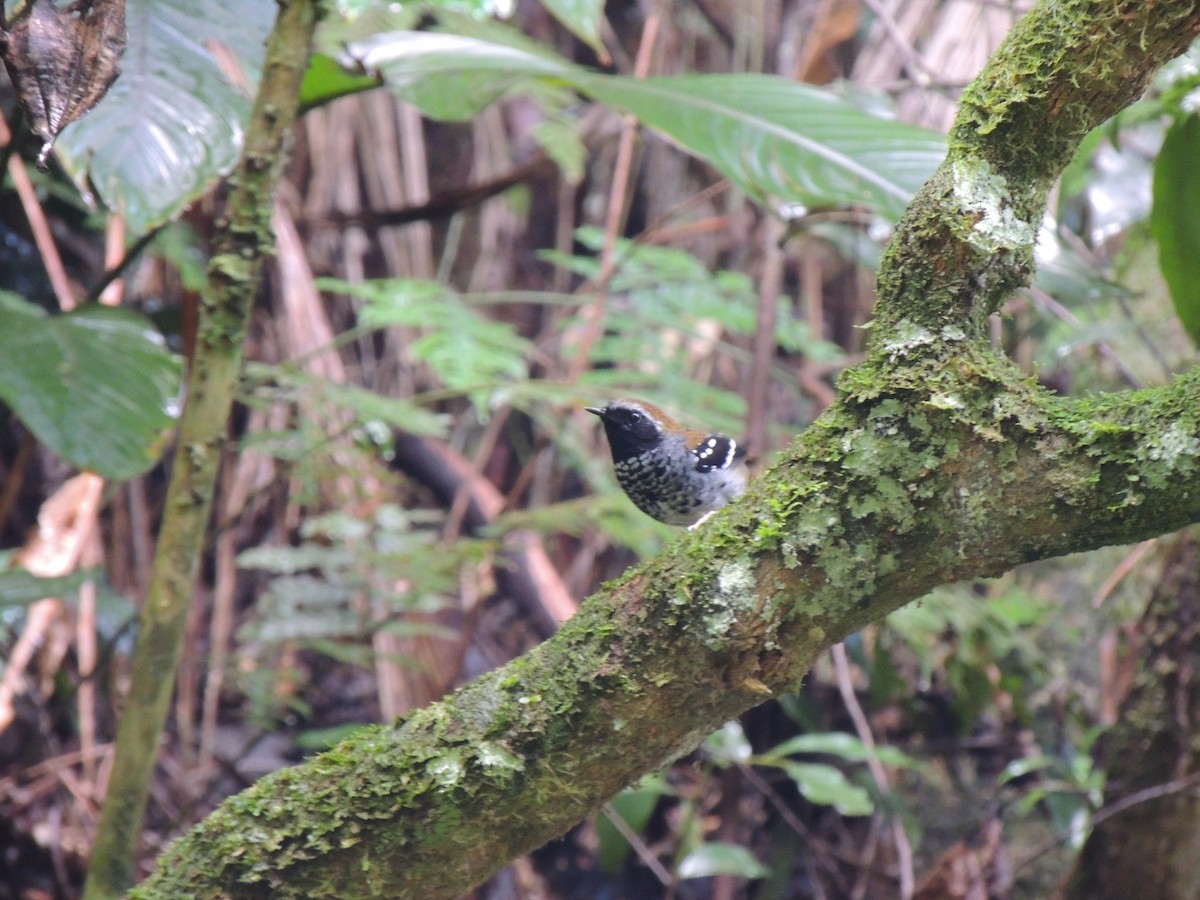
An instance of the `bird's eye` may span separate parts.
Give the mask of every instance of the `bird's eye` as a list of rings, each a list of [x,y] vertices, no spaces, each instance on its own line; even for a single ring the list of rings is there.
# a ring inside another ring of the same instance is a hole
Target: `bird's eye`
[[[632,412],[629,417],[630,423],[639,423],[642,419],[642,415],[637,412]]]

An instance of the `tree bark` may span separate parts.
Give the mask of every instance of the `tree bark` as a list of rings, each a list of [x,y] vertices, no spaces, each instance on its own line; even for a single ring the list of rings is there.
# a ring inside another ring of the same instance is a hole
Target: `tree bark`
[[[1133,687],[1121,706],[1120,719],[1102,740],[1107,782],[1103,807],[1078,859],[1063,900],[1122,900],[1133,897],[1152,897],[1156,900],[1190,900],[1200,895],[1200,799],[1195,788],[1200,781],[1200,756],[1195,745],[1196,723],[1200,714],[1200,552],[1195,533],[1184,533],[1170,550],[1161,579],[1137,631],[1141,652]]]
[[[156,874],[133,893],[140,898],[348,896],[456,897],[510,859],[561,833],[643,773],[693,749],[707,733],[746,709],[797,686],[818,654],[865,624],[951,580],[999,574],[1019,563],[1160,534],[1200,520],[1200,372],[1164,388],[1079,401],[1051,396],[987,347],[986,318],[1029,275],[1048,188],[1086,132],[1138,97],[1156,67],[1185,50],[1200,29],[1195,2],[1058,0],[1037,4],[966,93],[945,163],[916,197],[885,256],[869,357],[841,378],[839,399],[740,500],[698,531],[592,597],[558,634],[532,652],[393,726],[378,726],[298,768],[276,773],[226,802],[165,855]]]

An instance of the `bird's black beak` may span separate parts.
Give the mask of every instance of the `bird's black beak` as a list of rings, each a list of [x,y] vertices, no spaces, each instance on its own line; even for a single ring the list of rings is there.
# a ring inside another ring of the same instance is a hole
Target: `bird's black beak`
[[[584,409],[588,412],[600,417],[603,419],[605,414],[605,409],[593,407],[585,407]]]

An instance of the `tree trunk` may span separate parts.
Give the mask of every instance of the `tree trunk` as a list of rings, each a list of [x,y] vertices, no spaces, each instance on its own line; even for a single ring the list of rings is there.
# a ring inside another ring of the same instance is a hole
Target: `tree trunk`
[[[1200,713],[1200,552],[1194,532],[1181,536],[1170,551],[1163,574],[1138,630],[1141,655],[1134,684],[1121,708],[1119,721],[1104,738],[1102,755],[1107,771],[1105,804],[1079,858],[1063,900],[1125,900],[1136,896],[1161,900],[1192,900],[1200,895],[1200,799],[1195,788],[1200,781],[1200,755],[1194,742]]]

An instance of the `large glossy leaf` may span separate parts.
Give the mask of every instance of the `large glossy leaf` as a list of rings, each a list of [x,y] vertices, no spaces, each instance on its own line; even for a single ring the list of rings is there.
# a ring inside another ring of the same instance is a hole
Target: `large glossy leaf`
[[[766,75],[688,75],[637,80],[586,73],[579,78],[580,87],[601,101],[633,113],[646,124],[668,134],[692,152],[705,157],[751,194],[766,202],[812,206],[840,206],[861,202],[893,220],[898,219],[915,191],[927,180],[946,153],[942,136],[892,119],[876,117],[822,90]]]
[[[833,206],[862,203],[895,220],[945,154],[941,136],[891,119],[876,117],[824,91],[766,75],[695,75],[638,80],[589,72],[514,41],[504,43],[463,35],[392,31],[348,46],[346,60],[369,73],[380,72],[390,88],[434,118],[468,118],[505,92],[530,79],[571,86],[613,106],[632,112],[647,125],[666,133],[690,151],[707,159],[760,200],[784,205]]]
[[[1196,217],[1200,204],[1200,170],[1196,167],[1200,154],[1200,116],[1191,115],[1174,124],[1168,132],[1155,165],[1153,183],[1152,232],[1158,245],[1159,264],[1170,291],[1177,314],[1194,343],[1200,346],[1200,220]]]
[[[416,106],[428,117],[441,120],[463,120],[471,118],[507,91],[531,78],[570,79],[571,74],[583,72],[561,58],[541,52],[530,42],[515,33],[509,34],[509,42],[482,39],[467,35],[436,32],[395,31],[380,33],[348,45],[341,59],[343,64],[369,75],[379,73],[392,93]],[[498,34],[501,30],[493,26],[490,31]]]
[[[131,231],[139,234],[175,215],[232,168],[240,152],[244,125],[259,76],[264,47],[277,7],[273,0],[127,0],[128,45],[121,74],[107,95],[90,113],[63,131],[57,147],[64,165],[82,187],[92,185],[106,206],[124,211]]]
[[[141,317],[127,311],[102,307],[91,307],[60,316],[47,316],[42,310],[10,294],[0,293],[0,397],[45,446],[75,466],[114,479],[127,479],[143,472],[156,462],[163,431],[171,425],[181,383],[178,359],[167,351],[160,336]]]

